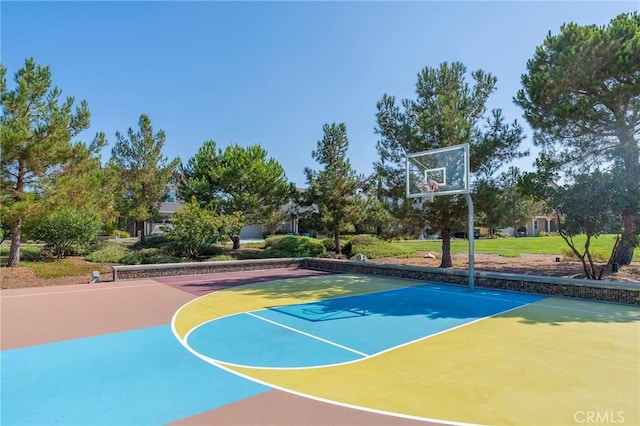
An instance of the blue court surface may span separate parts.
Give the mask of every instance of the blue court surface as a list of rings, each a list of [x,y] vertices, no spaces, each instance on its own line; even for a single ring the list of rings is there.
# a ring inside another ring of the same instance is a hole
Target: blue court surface
[[[477,291],[469,294],[463,287],[426,285],[409,287],[307,303],[280,306],[232,315],[208,322],[194,329],[187,337],[188,345],[197,352],[215,361],[242,366],[274,368],[294,368],[324,366],[359,360],[402,345],[540,300],[540,296],[499,292]]]
[[[1,355],[2,373],[2,425],[121,425],[166,424],[268,390],[266,387],[214,368],[192,356],[174,339],[169,325],[126,332],[3,351]]]

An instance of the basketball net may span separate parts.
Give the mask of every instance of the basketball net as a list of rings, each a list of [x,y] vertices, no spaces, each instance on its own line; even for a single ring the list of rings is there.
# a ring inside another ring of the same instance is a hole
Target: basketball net
[[[426,181],[419,182],[417,185],[422,194],[422,198],[423,202],[433,202],[434,197],[434,193],[438,190],[438,185],[434,181],[428,180],[424,180]]]

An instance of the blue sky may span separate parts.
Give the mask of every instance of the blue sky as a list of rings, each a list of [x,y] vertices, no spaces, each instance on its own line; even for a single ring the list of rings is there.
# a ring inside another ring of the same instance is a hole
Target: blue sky
[[[165,154],[171,158],[178,156],[186,162],[206,140],[215,140],[218,146],[259,144],[283,165],[288,178],[299,186],[305,186],[304,167],[320,168],[311,157],[324,123],[345,122],[350,143],[349,159],[359,173],[370,173],[376,157],[375,105],[385,92],[398,98],[413,98],[418,71],[426,67],[435,67],[445,61],[462,61],[470,71],[480,68],[498,77],[498,89],[490,101],[489,108],[502,108],[508,120],[518,119],[530,133],[520,110],[512,101],[529,60],[548,32],[558,33],[563,22],[604,25],[619,13],[639,10],[639,1],[540,2],[459,2],[151,2],[23,2],[1,1],[1,60],[8,70],[8,87],[13,88],[13,75],[29,56],[39,64],[51,66],[54,83],[62,89],[64,95],[87,100],[92,114],[91,128],[79,135],[79,139],[90,140],[96,132],[105,132],[111,146],[102,153],[106,162],[118,131],[124,134],[129,127],[136,129],[140,113],[149,115],[156,130],[163,129],[166,134]],[[518,167],[526,168],[533,159],[517,162]]]

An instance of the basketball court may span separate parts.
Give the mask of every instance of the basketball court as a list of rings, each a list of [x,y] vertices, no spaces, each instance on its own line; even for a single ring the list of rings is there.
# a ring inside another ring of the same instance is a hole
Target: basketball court
[[[320,271],[293,269],[241,272],[47,288],[2,291],[1,425],[365,425],[468,424],[517,425],[640,424],[640,308],[473,288],[473,238],[469,238],[469,283],[467,287],[355,274],[330,274]],[[411,154],[407,158],[406,197],[432,201],[434,196],[464,195],[468,203],[468,235],[473,235],[473,205],[469,192],[469,145],[462,145]]]
[[[2,291],[2,409],[0,422],[4,425],[95,424],[353,425],[469,424],[568,425],[599,419],[600,424],[640,424],[640,308],[480,289],[470,292],[466,287],[354,274],[331,274],[308,270],[273,270]]]

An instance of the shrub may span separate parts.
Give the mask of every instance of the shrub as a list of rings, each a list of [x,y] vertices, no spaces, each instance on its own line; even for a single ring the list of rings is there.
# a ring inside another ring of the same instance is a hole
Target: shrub
[[[285,238],[291,237],[292,236],[282,235],[273,235],[271,236],[270,236],[266,239],[264,244],[264,248],[267,249],[278,243]]]
[[[121,259],[129,253],[129,249],[121,244],[111,242],[107,242],[99,245],[94,251],[85,256],[85,260],[97,263],[121,263]]]
[[[45,243],[46,252],[59,259],[63,258],[76,253],[93,242],[100,229],[100,223],[96,215],[90,212],[73,209],[66,209],[55,213],[50,217],[42,219],[35,224],[33,228],[32,233]]]
[[[211,257],[215,257],[222,256],[224,252],[223,247],[213,245],[208,247],[200,254],[203,256]]]
[[[168,237],[164,236],[149,236],[145,239],[145,243],[137,242],[131,245],[132,250],[139,250],[147,248],[158,248],[162,249],[166,251],[172,249],[173,245],[172,241]]]
[[[326,238],[321,240],[327,252],[334,252],[334,254],[336,249],[335,244],[335,239],[333,238]],[[347,244],[347,241],[340,239],[340,246],[343,247]]]
[[[242,251],[234,254],[237,256],[237,260],[245,260],[258,259],[263,258],[262,253],[263,252]]]
[[[243,247],[245,248],[249,248],[264,249],[265,247],[265,241],[255,241],[253,242],[249,242],[243,243]]]
[[[208,261],[231,261],[236,259],[232,257],[227,255],[221,255],[215,255],[205,260]]]
[[[318,257],[325,253],[325,247],[321,241],[308,237],[285,236],[280,238],[276,241],[271,243],[262,253],[262,257],[267,258],[292,257]]]
[[[156,248],[146,248],[136,251],[131,251],[120,259],[120,263],[129,265],[146,264],[176,263],[184,262],[184,258],[176,257],[166,254],[163,250]]]
[[[218,214],[214,211],[201,207],[195,199],[190,202],[185,204],[185,208],[177,211],[172,219],[173,227],[162,229],[167,233],[167,237],[174,242],[176,248],[184,255],[191,258],[195,258],[204,253],[211,246],[219,241],[222,237],[220,230],[224,228],[230,216]]]
[[[415,253],[415,249],[405,246],[381,240],[369,235],[361,235],[352,238],[344,247],[343,252],[346,255],[350,257],[358,253],[365,255],[367,258],[372,259],[388,257],[406,257]]]
[[[101,234],[102,235],[113,236],[117,230],[115,222],[111,220],[102,225]]]
[[[362,252],[360,248],[374,244],[377,241],[382,241],[376,239],[370,235],[363,234],[352,237],[342,248],[342,253],[347,255],[350,257],[358,252]]]

